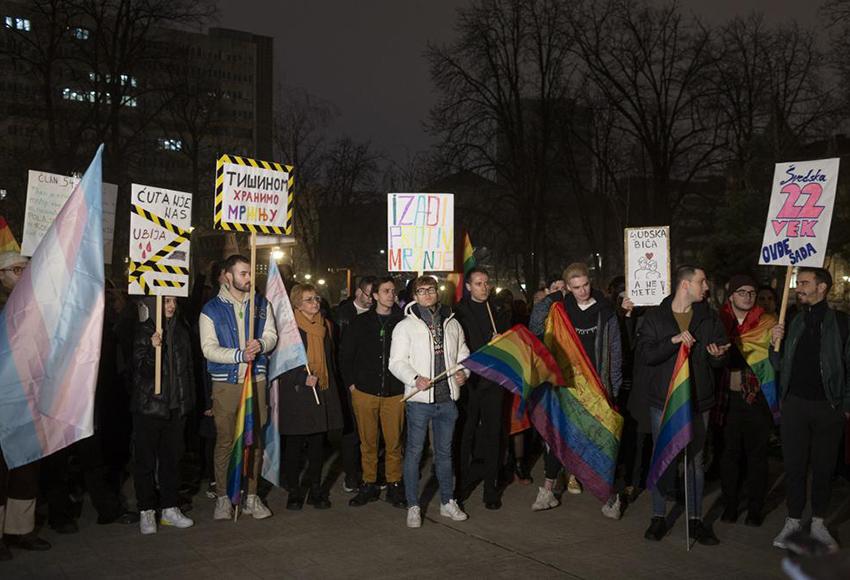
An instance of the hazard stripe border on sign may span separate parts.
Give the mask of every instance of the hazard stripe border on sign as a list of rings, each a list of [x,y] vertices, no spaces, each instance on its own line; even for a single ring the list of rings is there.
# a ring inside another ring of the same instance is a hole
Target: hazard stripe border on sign
[[[247,232],[270,235],[292,235],[293,202],[294,198],[293,192],[294,180],[292,165],[286,165],[275,162],[262,161],[240,156],[224,154],[216,160],[214,223],[214,228],[230,231]],[[288,172],[287,191],[287,215],[284,227],[236,223],[223,221],[223,201],[224,167],[228,163],[266,169],[272,171]]]

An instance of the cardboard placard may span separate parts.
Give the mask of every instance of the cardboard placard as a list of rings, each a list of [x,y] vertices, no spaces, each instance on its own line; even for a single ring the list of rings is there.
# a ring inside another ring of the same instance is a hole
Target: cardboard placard
[[[839,170],[839,158],[779,163],[775,166],[770,203],[759,260],[759,265],[773,265],[822,267],[825,259],[834,204]]]
[[[660,304],[671,291],[671,278],[669,226],[630,228],[624,230],[626,276],[626,295],[637,306],[651,306]]]
[[[224,155],[217,160],[214,217],[214,226],[219,229],[262,234],[292,235],[293,184],[293,167],[274,162],[261,161],[230,155]]]
[[[189,290],[190,242],[191,234],[192,194],[133,183],[131,187],[128,293],[137,294],[187,297]]]
[[[389,193],[388,198],[388,272],[431,272],[454,271],[454,195],[449,193]]]
[[[32,256],[42,239],[78,183],[80,178],[39,171],[32,170],[28,171],[27,199],[21,247],[21,255]],[[106,264],[111,264],[112,258],[117,192],[117,185],[103,182],[103,222],[104,260]]]

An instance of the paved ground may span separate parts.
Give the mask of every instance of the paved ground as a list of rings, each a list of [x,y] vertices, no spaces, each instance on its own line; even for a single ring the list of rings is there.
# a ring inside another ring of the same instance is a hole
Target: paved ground
[[[155,536],[141,537],[136,526],[96,526],[91,506],[86,505],[77,535],[60,536],[48,529],[41,532],[55,547],[45,553],[14,552],[14,561],[0,564],[0,579],[19,578],[365,578],[613,578],[646,579],[703,578],[781,578],[781,553],[769,544],[785,518],[782,505],[772,511],[761,529],[715,522],[714,528],[722,543],[712,548],[696,545],[688,554],[685,549],[683,517],[677,520],[671,533],[659,544],[642,539],[649,517],[649,494],[642,494],[619,522],[602,517],[599,503],[589,495],[565,495],[561,507],[540,514],[529,511],[537,486],[512,485],[505,489],[503,510],[494,513],[483,508],[479,490],[466,506],[471,519],[457,524],[439,516],[438,502],[427,487],[426,519],[419,531],[405,528],[405,512],[380,501],[361,508],[348,508],[348,497],[337,484],[332,492],[333,508],[322,512],[307,506],[299,513],[284,510],[286,493],[274,489],[267,500],[276,516],[265,521],[213,522],[211,501],[200,495],[194,499],[195,527],[187,530],[163,529]],[[840,537],[850,538],[850,486],[838,482],[830,524]],[[711,490],[707,499],[708,519],[718,518],[717,489]],[[781,476],[777,477],[771,498],[774,505],[782,499]],[[533,472],[538,482],[542,476],[542,460]]]

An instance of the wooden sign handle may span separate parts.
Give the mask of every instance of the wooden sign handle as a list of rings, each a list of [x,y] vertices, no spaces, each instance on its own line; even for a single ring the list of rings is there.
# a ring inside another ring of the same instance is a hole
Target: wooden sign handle
[[[787,266],[779,317],[779,324],[785,324],[789,296],[793,270],[793,266]],[[777,340],[774,345],[775,352],[779,352],[782,340]]]
[[[154,394],[158,396],[161,394],[161,381],[162,359],[162,349],[160,345],[159,347],[155,347],[155,377]],[[156,295],[156,310],[155,319],[156,333],[158,333],[162,342],[162,319],[163,299],[161,295]]]

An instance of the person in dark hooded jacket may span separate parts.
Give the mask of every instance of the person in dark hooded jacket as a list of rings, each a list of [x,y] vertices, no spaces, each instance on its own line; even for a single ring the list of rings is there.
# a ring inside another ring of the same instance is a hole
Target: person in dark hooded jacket
[[[155,509],[161,507],[160,524],[183,528],[192,527],[193,521],[184,515],[178,506],[178,467],[181,454],[185,419],[194,407],[194,382],[192,366],[192,352],[189,328],[177,314],[177,298],[163,297],[162,333],[157,332],[155,321],[153,317],[138,325],[134,336],[133,351],[133,388],[131,396],[131,406],[134,416],[135,465],[134,480],[140,517],[141,534],[156,534]],[[157,348],[161,349],[161,370],[160,393],[155,392],[155,360]],[[157,499],[156,481],[159,485],[159,501]]]

